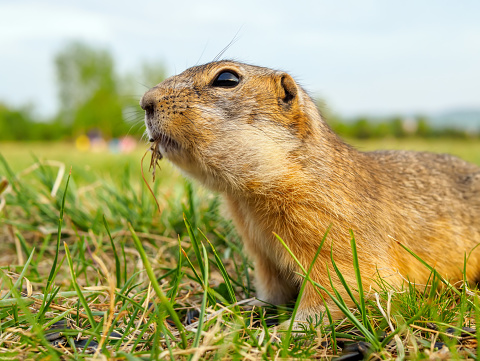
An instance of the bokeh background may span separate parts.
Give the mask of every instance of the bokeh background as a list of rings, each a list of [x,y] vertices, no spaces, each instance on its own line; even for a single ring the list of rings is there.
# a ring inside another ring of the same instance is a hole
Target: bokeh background
[[[480,2],[473,0],[458,2],[432,0],[393,2],[379,1],[247,1],[237,2],[213,1],[143,1],[126,3],[113,1],[51,1],[0,1],[0,152],[20,168],[27,154],[73,160],[92,153],[102,153],[109,164],[113,154],[130,154],[148,149],[147,141],[141,138],[144,131],[142,110],[138,107],[139,98],[151,86],[196,64],[208,62],[218,56],[288,71],[317,101],[328,121],[335,130],[362,149],[381,147],[400,147],[452,152],[479,162],[480,106]],[[100,160],[95,156],[86,163]]]

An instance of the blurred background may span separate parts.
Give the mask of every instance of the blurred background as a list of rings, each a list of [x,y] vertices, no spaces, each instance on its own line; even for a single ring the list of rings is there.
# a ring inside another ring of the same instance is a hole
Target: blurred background
[[[215,1],[144,1],[125,3],[110,1],[0,1],[0,151],[18,170],[36,157],[47,157],[74,162],[90,154],[84,165],[100,162],[102,167],[116,167],[110,157],[136,162],[149,145],[141,138],[144,131],[143,114],[137,103],[144,92],[167,77],[181,72],[190,66],[211,61],[220,53],[222,59],[232,59],[287,71],[316,99],[327,120],[335,130],[361,149],[386,148],[402,148],[451,152],[480,164],[480,2],[473,0],[458,3],[436,0],[392,2],[379,1],[252,1],[233,2]]]

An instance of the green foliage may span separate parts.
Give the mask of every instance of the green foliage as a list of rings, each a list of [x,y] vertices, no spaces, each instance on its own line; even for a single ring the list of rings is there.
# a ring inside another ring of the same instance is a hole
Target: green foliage
[[[122,109],[125,105],[121,100],[118,77],[115,72],[113,58],[109,52],[103,49],[97,49],[82,43],[75,42],[70,44],[61,52],[57,56],[55,60],[59,90],[60,107],[59,118],[71,127],[72,135],[84,134],[93,129],[101,130],[107,138],[120,136],[128,132],[128,125],[122,117]]]
[[[106,50],[96,49],[81,43],[74,42],[68,45],[56,57],[55,61],[57,72],[57,78],[59,86],[59,97],[61,104],[60,111],[65,113],[64,118],[74,122],[73,116],[76,110],[91,99],[98,91],[117,92],[117,81],[115,78],[113,61],[112,57]]]
[[[5,140],[24,140],[29,138],[30,131],[29,126],[32,121],[31,115],[29,111],[26,107],[22,109],[13,109],[9,108],[4,104],[0,104],[0,139]]]
[[[37,122],[33,113],[32,106],[28,105],[20,107],[15,107],[9,106],[3,103],[0,103],[0,140],[11,141],[34,140],[48,140],[59,139],[64,132],[64,127],[58,122]]]
[[[421,116],[412,119],[408,118],[404,119],[397,117],[386,118],[381,120],[364,117],[360,117],[352,120],[346,120],[334,116],[326,119],[333,130],[340,135],[348,138],[364,140],[372,139],[391,138],[401,139],[406,138],[436,138],[457,139],[478,138],[480,133],[469,133],[463,130],[454,128],[435,128],[430,125],[428,118]]]

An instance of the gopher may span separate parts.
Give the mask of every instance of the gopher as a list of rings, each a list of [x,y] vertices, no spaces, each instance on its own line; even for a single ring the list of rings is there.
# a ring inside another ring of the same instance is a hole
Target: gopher
[[[311,278],[331,292],[327,268],[332,271],[330,252],[348,284],[357,288],[350,244],[351,230],[355,236],[364,290],[375,285],[376,277],[385,277],[391,285],[400,287],[406,279],[417,283],[427,283],[431,272],[397,244],[402,243],[452,282],[461,281],[465,254],[470,255],[465,277],[472,283],[480,279],[480,252],[476,250],[469,254],[480,241],[480,168],[451,155],[404,151],[384,151],[362,152],[347,144],[329,128],[311,98],[288,73],[231,61],[217,61],[189,69],[164,81],[146,92],[139,103],[144,110],[147,132],[157,151],[188,175],[222,195],[247,252],[254,262],[257,294],[258,299],[275,304],[283,304],[296,298],[303,279],[299,266],[275,236],[281,237],[305,269],[309,267],[325,232],[331,226],[327,241],[312,269]],[[323,300],[309,283],[303,293],[296,318],[300,322],[325,312]],[[349,306],[353,305],[338,278],[332,276],[333,284]],[[342,318],[342,313],[329,298],[324,297],[334,319]]]

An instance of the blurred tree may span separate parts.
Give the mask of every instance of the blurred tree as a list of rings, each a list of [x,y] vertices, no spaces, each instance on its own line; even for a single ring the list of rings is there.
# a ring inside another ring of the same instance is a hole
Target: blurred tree
[[[66,127],[57,120],[52,121],[38,120],[38,117],[34,116],[33,110],[33,106],[29,104],[16,108],[5,105],[7,104],[0,103],[0,140],[14,141],[39,140],[57,140],[62,138],[66,131]]]
[[[57,55],[55,59],[59,89],[60,107],[59,118],[72,128],[73,135],[81,134],[95,128],[101,130],[105,137],[119,136],[128,132],[128,127],[122,116],[122,103],[119,91],[119,82],[114,70],[113,58],[107,50],[97,49],[83,43],[75,42],[66,46],[66,48]]]
[[[25,106],[25,107],[16,109],[8,106],[6,104],[0,103],[0,140],[27,140],[32,138],[34,124],[31,113],[30,107]]]
[[[403,122],[402,118],[398,117],[395,117],[390,120],[391,131],[391,135],[392,133],[394,137],[399,138],[404,138],[407,134],[404,128]]]
[[[390,131],[390,127],[388,122],[384,122],[384,121],[377,124],[374,130],[374,137],[377,138],[384,138],[390,136],[391,136]]]
[[[372,124],[371,124],[367,118],[362,117],[358,119],[353,123],[353,133],[357,138],[362,139],[366,139],[371,138],[374,132]]]
[[[424,116],[419,116],[417,119],[417,128],[416,135],[420,137],[427,137],[431,136],[433,131],[428,122],[428,119]]]

